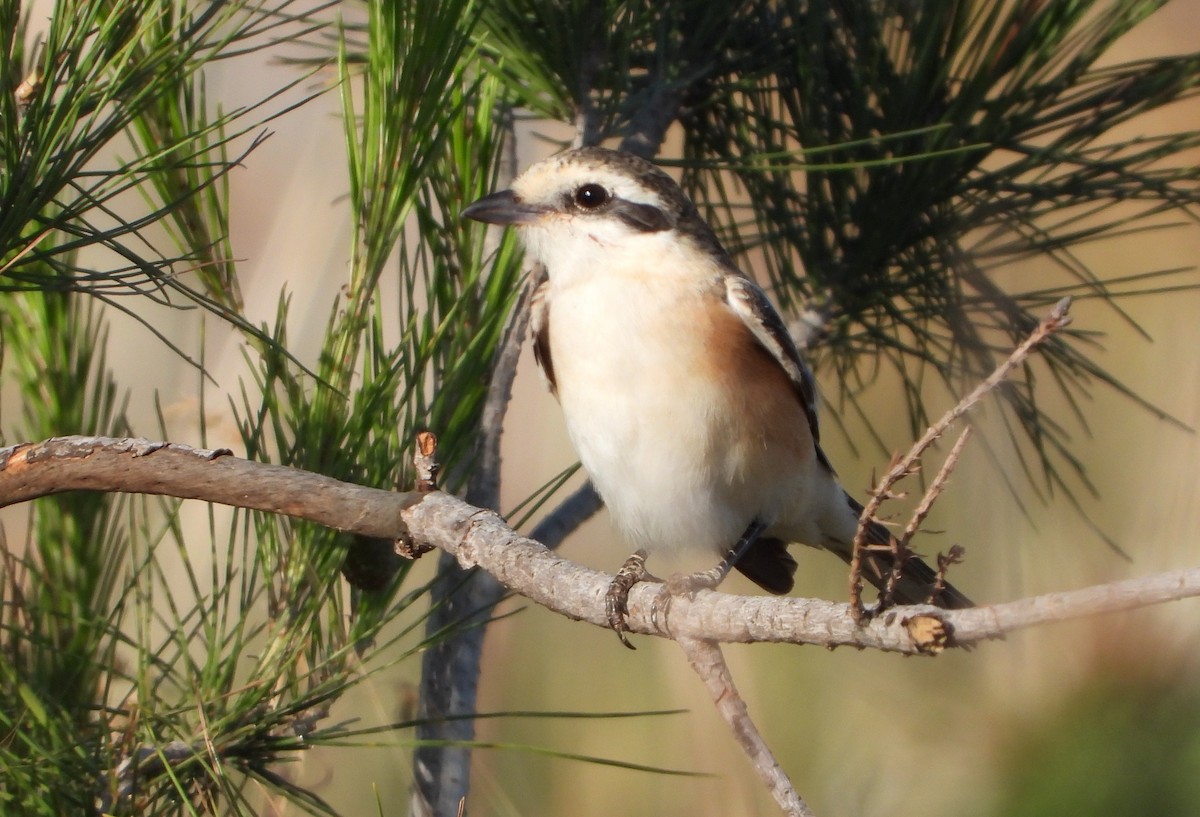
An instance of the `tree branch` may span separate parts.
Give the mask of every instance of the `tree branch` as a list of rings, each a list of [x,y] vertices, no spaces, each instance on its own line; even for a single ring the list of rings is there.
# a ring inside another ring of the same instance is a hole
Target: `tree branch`
[[[439,558],[437,581],[430,587],[431,609],[425,632],[437,638],[423,654],[419,700],[418,744],[412,758],[414,784],[410,799],[411,817],[457,813],[470,788],[471,742],[475,736],[475,721],[465,716],[475,712],[483,642],[493,607],[504,597],[506,590],[487,574],[463,572],[445,552]],[[499,508],[501,484],[501,440],[523,342],[530,318],[530,306],[539,275],[531,270],[506,321],[492,362],[489,386],[481,415],[467,488],[467,498],[472,504],[490,508]],[[505,137],[498,181],[508,182],[516,175],[517,155],[512,109],[506,105],[500,111]],[[494,253],[500,243],[501,229],[488,229],[484,246]]]
[[[482,567],[506,587],[564,616],[607,628],[604,597],[612,576],[574,564],[509,528],[499,516],[444,493],[391,492],[358,486],[295,469],[246,461],[230,454],[147,440],[94,437],[64,437],[0,449],[0,507],[70,490],[146,493],[196,499],[296,517],[355,534],[393,538],[435,546],[453,555],[462,567]],[[848,604],[804,598],[742,597],[707,590],[674,599],[665,614],[660,608],[652,618],[659,587],[643,583],[634,587],[629,600],[631,632],[676,638],[685,637],[721,642],[779,642],[867,648],[911,654],[936,654],[946,647],[976,643],[1040,624],[1132,609],[1200,595],[1200,568],[1195,567],[972,609],[950,611],[928,606],[896,607],[861,625],[854,623]]]
[[[1072,591],[1045,595],[997,605],[951,611],[925,605],[897,607],[860,626],[853,622],[848,604],[812,599],[730,595],[709,590],[673,599],[665,617],[659,608],[656,625],[651,616],[660,587],[648,584],[635,585],[629,596],[631,631],[677,638],[687,636],[721,642],[783,642],[831,647],[844,645],[912,654],[934,654],[945,648],[999,638],[1023,627],[1108,612],[1114,612],[1200,595],[1200,568],[1191,568]],[[413,536],[453,552],[461,564],[479,564],[515,591],[548,608],[572,618],[607,627],[603,599],[612,576],[572,564],[507,528],[496,515],[474,508],[444,494],[432,494],[403,512]]]
[[[506,589],[487,574],[466,572],[445,552],[439,558],[437,580],[431,588],[431,610],[425,632],[439,635],[422,656],[417,735],[420,742],[412,757],[414,783],[409,804],[412,817],[452,814],[469,791],[471,743],[475,736],[475,722],[468,715],[475,712],[483,644],[493,607],[506,595]],[[492,366],[492,375],[480,423],[467,493],[472,504],[493,508],[500,506],[500,442],[521,348],[530,317],[530,305],[538,274],[530,273],[506,324]]]
[[[749,715],[748,710],[736,687],[719,646],[713,642],[681,636],[677,641],[687,657],[690,665],[706,686],[718,712],[726,722],[739,745],[749,758],[778,805],[787,817],[813,817],[813,813],[799,795],[790,779],[778,762]]]
[[[473,504],[495,508],[500,503],[501,465],[500,444],[505,416],[510,402],[522,345],[528,329],[534,292],[542,277],[536,270],[530,272],[504,326],[493,362],[491,379],[483,408],[467,492],[468,498]]]
[[[397,493],[356,485],[298,469],[249,461],[232,455],[230,449],[200,449],[186,445],[135,438],[60,436],[38,443],[21,443],[0,449],[0,507],[73,490],[88,490],[173,496],[286,515],[358,535],[397,539],[407,535],[402,510],[422,498],[417,492]]]

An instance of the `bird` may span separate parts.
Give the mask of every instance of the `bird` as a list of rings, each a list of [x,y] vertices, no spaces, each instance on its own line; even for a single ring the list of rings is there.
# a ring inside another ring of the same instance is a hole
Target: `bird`
[[[862,506],[843,489],[820,443],[815,380],[764,290],[740,270],[679,185],[657,165],[631,154],[595,146],[566,150],[529,167],[506,189],[483,197],[461,210],[461,217],[516,228],[528,259],[544,266],[546,277],[533,295],[530,320],[534,356],[562,410],[570,440],[619,533],[637,549],[613,579],[606,598],[608,622],[627,647],[627,593],[638,581],[655,578],[644,568],[648,554],[707,553],[720,560],[714,569],[672,578],[666,583],[671,594],[714,587],[734,568],[772,595],[791,592],[797,565],[787,546],[799,543],[828,550],[850,563]],[[973,603],[916,556],[907,554],[893,592],[897,601],[963,609]],[[892,566],[893,536],[883,524],[871,519],[865,534],[862,575],[882,590]]]

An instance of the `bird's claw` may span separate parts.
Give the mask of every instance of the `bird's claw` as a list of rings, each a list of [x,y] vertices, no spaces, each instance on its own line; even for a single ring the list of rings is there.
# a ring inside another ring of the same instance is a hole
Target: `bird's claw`
[[[642,581],[658,581],[664,584],[651,604],[650,615],[652,626],[658,630],[666,630],[658,621],[669,613],[671,602],[677,596],[691,597],[699,590],[716,588],[728,571],[723,563],[712,569],[688,574],[674,573],[665,582],[649,573],[645,567],[646,553],[640,549],[627,559],[610,584],[605,597],[607,622],[617,635],[622,644],[631,649],[636,649],[628,639],[626,633],[630,632],[627,621],[628,611],[628,597],[632,587]]]
[[[627,622],[628,610],[628,598],[631,588],[639,582],[651,577],[645,569],[646,552],[639,550],[627,559],[610,584],[606,593],[606,617],[609,625],[614,631],[623,645],[630,649],[636,649],[624,634],[630,631]]]

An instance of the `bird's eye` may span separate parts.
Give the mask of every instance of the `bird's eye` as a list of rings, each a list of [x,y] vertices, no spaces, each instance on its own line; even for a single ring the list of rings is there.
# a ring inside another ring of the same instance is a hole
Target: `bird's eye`
[[[608,203],[611,197],[608,191],[600,184],[588,183],[578,188],[574,194],[574,204],[583,209],[595,209]]]

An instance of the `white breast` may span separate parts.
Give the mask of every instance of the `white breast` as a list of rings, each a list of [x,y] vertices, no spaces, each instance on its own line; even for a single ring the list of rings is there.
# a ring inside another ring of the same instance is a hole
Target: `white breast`
[[[750,366],[784,379],[718,295],[716,269],[707,275],[682,266],[672,251],[643,253],[635,263],[561,272],[552,267],[548,301],[551,350],[559,398],[574,447],[625,538],[648,550],[698,550],[722,556],[755,517],[770,524],[803,513],[804,482],[812,477],[812,445],[800,404],[786,385],[757,391],[738,382]]]

